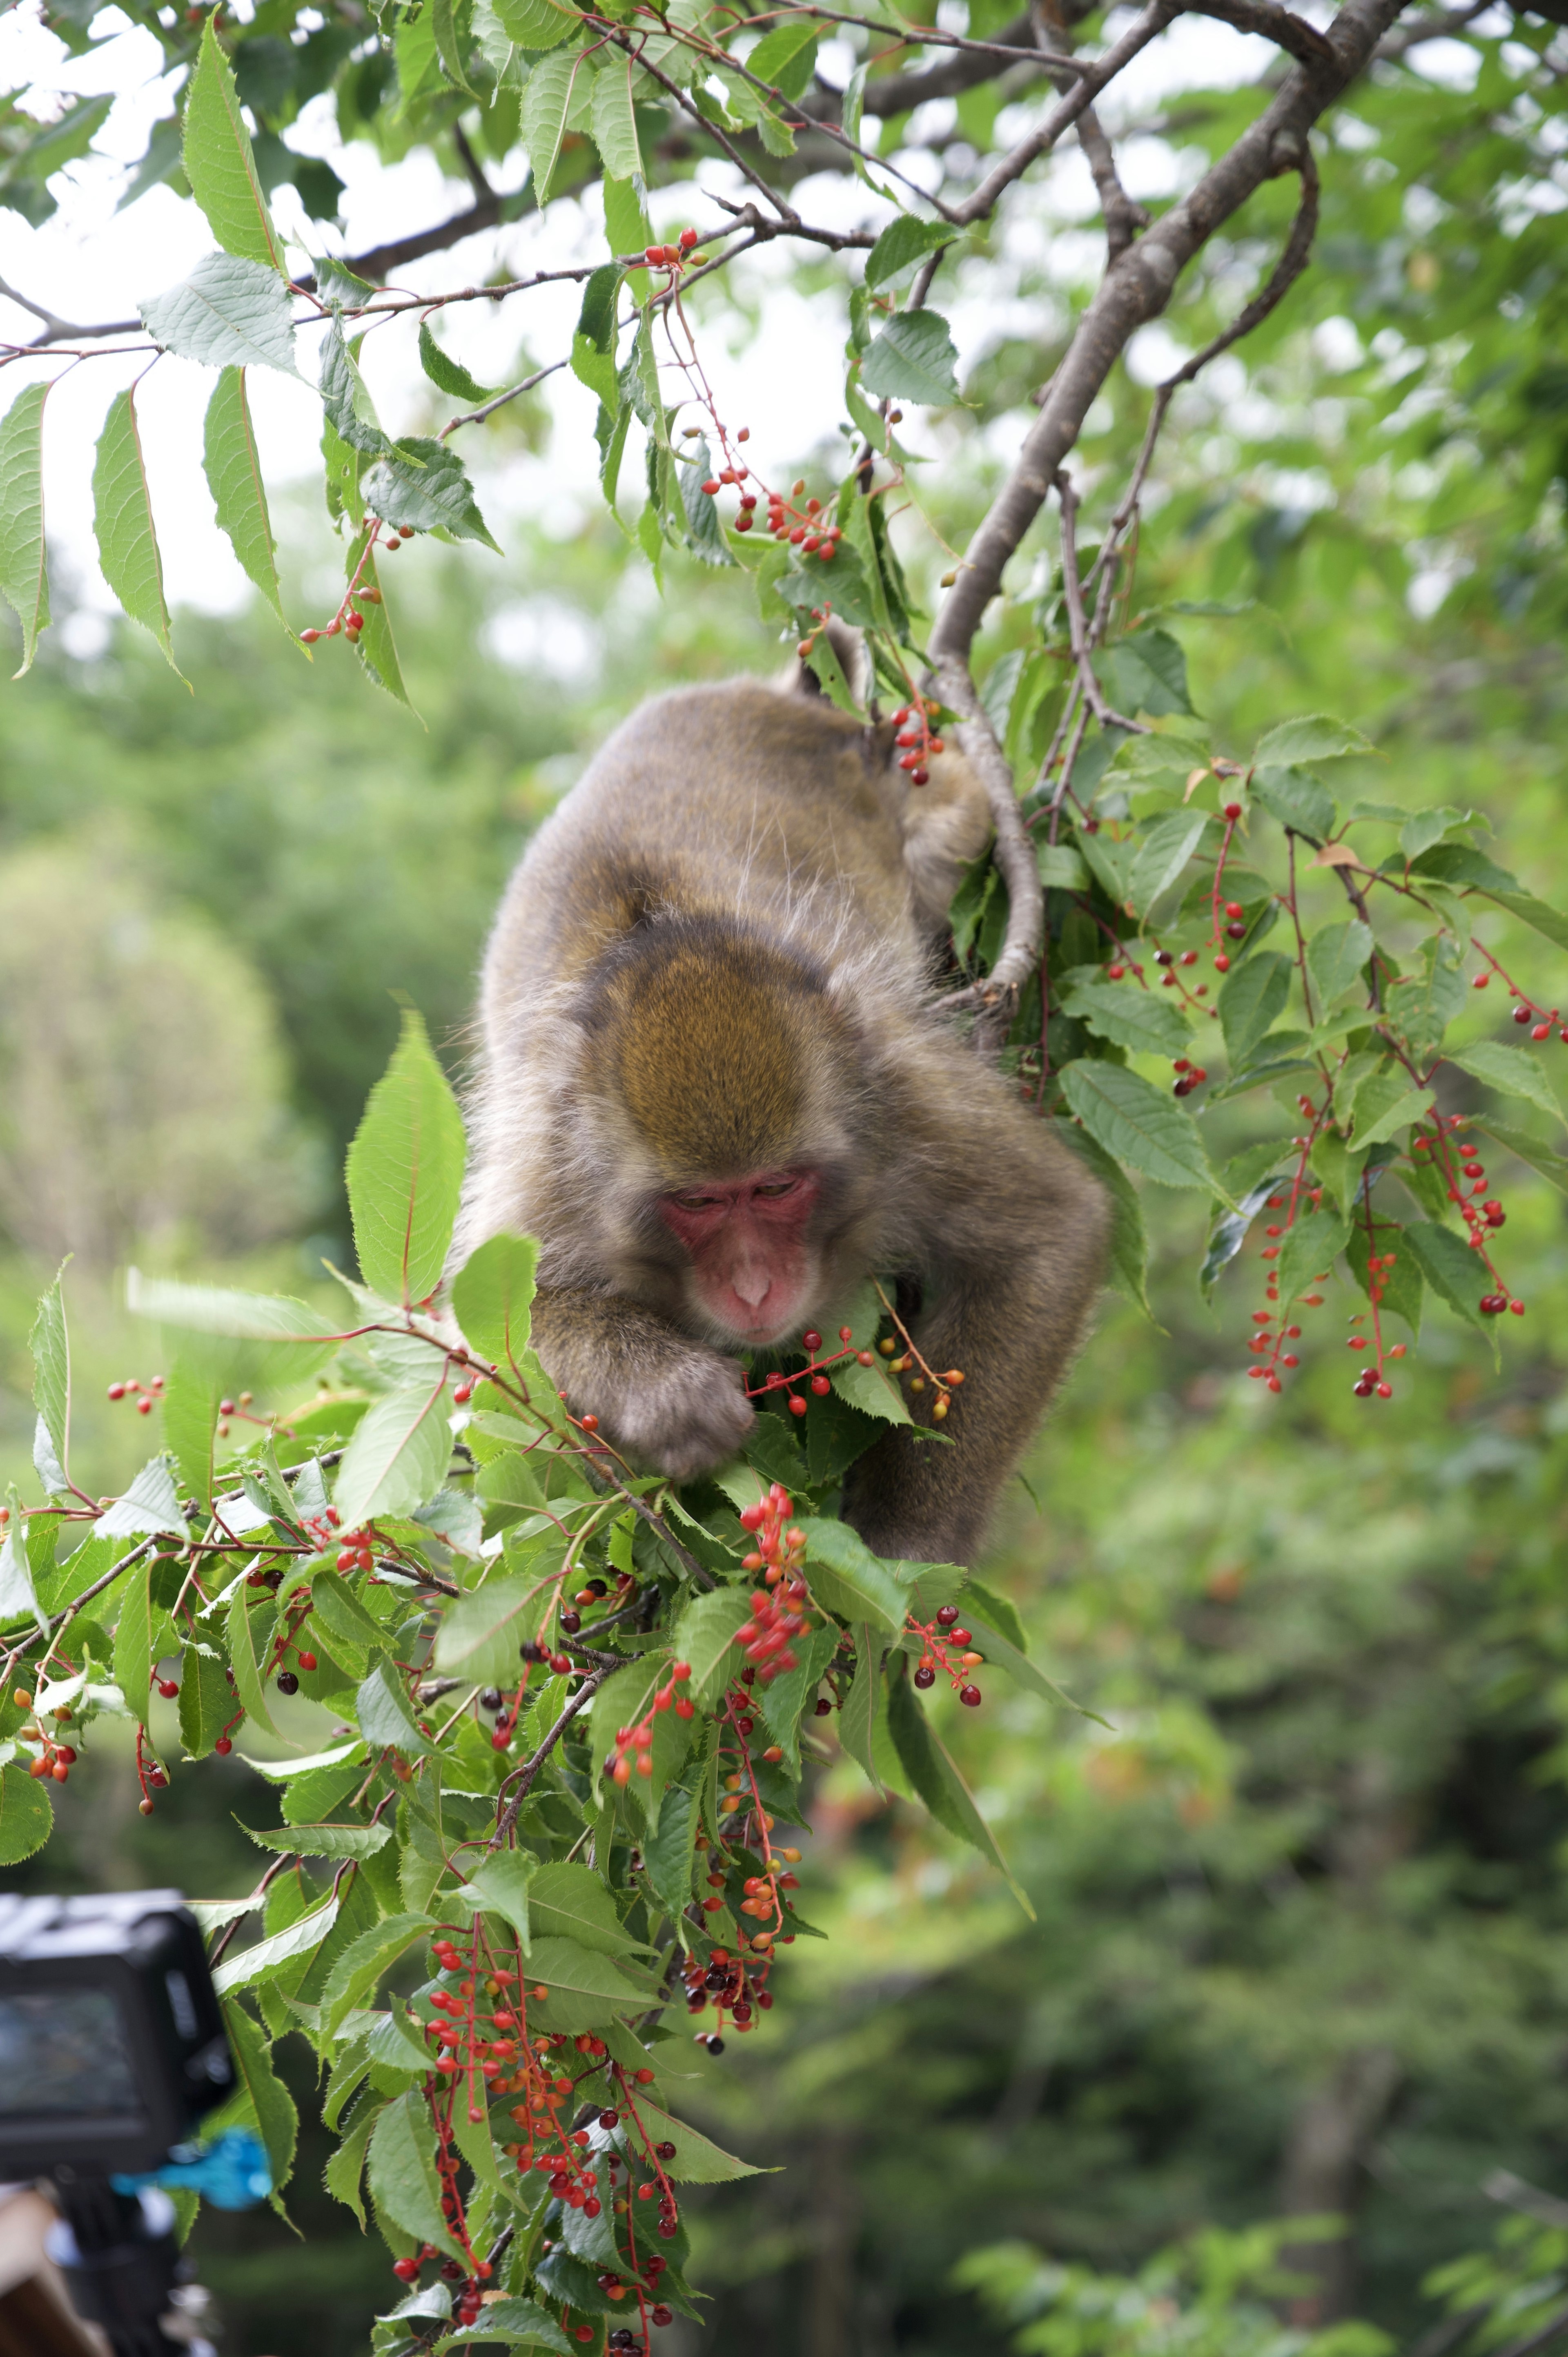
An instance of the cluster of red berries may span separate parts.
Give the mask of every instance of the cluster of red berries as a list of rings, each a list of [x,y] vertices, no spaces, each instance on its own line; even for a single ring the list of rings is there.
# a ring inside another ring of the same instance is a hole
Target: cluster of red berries
[[[1173,1069],[1177,1077],[1174,1084],[1174,1095],[1183,1099],[1208,1079],[1207,1070],[1185,1058],[1173,1059]]]
[[[677,242],[649,246],[645,251],[644,260],[651,266],[678,270],[687,265],[701,266],[707,258],[693,253],[699,242],[698,233],[694,228],[689,226],[682,230]]]
[[[783,1389],[790,1414],[802,1417],[808,1411],[809,1401],[805,1394],[795,1389],[796,1384],[806,1383],[811,1395],[826,1396],[832,1389],[828,1369],[852,1355],[864,1366],[874,1363],[870,1351],[854,1351],[852,1329],[845,1327],[839,1329],[839,1340],[845,1347],[823,1359],[817,1357],[822,1347],[822,1335],[813,1328],[806,1329],[800,1340],[807,1356],[807,1365],[788,1372],[775,1369],[759,1383],[748,1388],[747,1396],[754,1397]]]
[[[944,750],[943,739],[933,733],[931,724],[940,708],[937,703],[919,698],[897,709],[893,716],[897,745],[901,749],[898,766],[908,775],[911,784],[918,787],[929,782],[929,760]]]
[[[1487,1250],[1489,1239],[1506,1224],[1507,1214],[1500,1199],[1487,1196],[1486,1168],[1473,1148],[1463,1146],[1453,1135],[1463,1123],[1464,1116],[1437,1117],[1433,1130],[1413,1135],[1411,1152],[1435,1160],[1447,1180],[1448,1200],[1457,1206],[1466,1223],[1469,1246],[1481,1254],[1495,1279],[1496,1273]],[[1499,1286],[1481,1295],[1477,1305],[1483,1315],[1498,1315],[1506,1310],[1522,1317],[1525,1305]]]
[[[369,1572],[373,1568],[375,1535],[371,1529],[363,1528],[343,1535],[335,1568],[340,1573]],[[329,1508],[328,1513],[332,1524],[338,1524],[339,1518],[336,1509]]]
[[[614,1751],[605,1762],[606,1771],[617,1785],[626,1786],[634,1770],[642,1777],[652,1776],[651,1752],[655,1717],[673,1708],[677,1717],[687,1721],[694,1715],[695,1706],[689,1695],[676,1690],[691,1677],[691,1663],[679,1660],[672,1664],[669,1680],[656,1691],[650,1711],[634,1726],[617,1728]]]
[[[775,2001],[765,1985],[771,1964],[770,1953],[748,1959],[731,1955],[727,1948],[714,1947],[705,1964],[696,1956],[689,1957],[682,1974],[688,2011],[693,2017],[703,2013],[711,2000],[719,2018],[719,2030],[695,2033],[714,2055],[723,2052],[722,2030],[725,2013],[741,2034],[748,2033],[754,2023],[754,2009],[769,2010]]]
[[[929,1383],[935,1389],[931,1417],[935,1423],[944,1421],[949,1412],[952,1391],[961,1385],[965,1379],[964,1370],[954,1368],[937,1375],[918,1355],[906,1336],[902,1351],[898,1340],[890,1337],[883,1339],[877,1345],[878,1351],[889,1361],[888,1372],[909,1376],[909,1388],[912,1394],[923,1394]]]
[[[826,515],[820,501],[813,496],[802,499],[806,487],[804,479],[798,479],[788,496],[774,491],[768,495],[768,528],[774,540],[799,547],[804,555],[816,555],[824,565],[832,561],[843,534],[843,527]],[[737,520],[736,530],[750,528],[748,523]]]
[[[22,1741],[39,1743],[42,1749],[29,1765],[29,1775],[36,1780],[48,1779],[62,1784],[68,1780],[69,1770],[79,1755],[71,1745],[59,1741],[37,1721],[23,1726],[20,1734]],[[13,1696],[16,1707],[26,1710],[32,1709],[33,1696],[28,1689],[17,1688]],[[69,1706],[63,1706],[54,1714],[57,1725],[69,1724],[71,1715]]]
[[[150,1415],[155,1399],[164,1391],[165,1379],[161,1375],[154,1377],[145,1387],[136,1378],[113,1383],[107,1388],[107,1396],[111,1402],[117,1402],[128,1396],[135,1399],[138,1413],[145,1416]]]
[[[911,1614],[906,1624],[908,1631],[921,1638],[922,1656],[913,1676],[916,1686],[924,1690],[934,1685],[939,1670],[947,1674],[962,1705],[976,1708],[983,1701],[982,1690],[972,1683],[972,1673],[983,1665],[984,1655],[971,1649],[973,1641],[972,1631],[959,1625],[959,1607],[950,1604],[940,1608],[931,1624],[921,1624]]]
[[[1568,1042],[1568,1027],[1562,1022],[1560,1010],[1554,1007],[1548,1014],[1527,1000],[1521,999],[1513,1007],[1512,1014],[1514,1022],[1520,1026],[1530,1025],[1531,1039],[1542,1042],[1550,1037],[1554,1027],[1558,1028],[1561,1039]],[[1475,977],[1473,986],[1477,988],[1487,987],[1490,976],[1483,973]]]
[[[382,601],[382,594],[376,583],[364,581],[363,575],[378,544],[383,554],[395,553],[402,542],[414,537],[414,526],[396,527],[367,515],[369,531],[365,548],[354,576],[335,616],[323,630],[308,628],[299,633],[301,642],[307,645],[344,633],[352,644],[358,641],[365,619],[362,606],[379,606]]]

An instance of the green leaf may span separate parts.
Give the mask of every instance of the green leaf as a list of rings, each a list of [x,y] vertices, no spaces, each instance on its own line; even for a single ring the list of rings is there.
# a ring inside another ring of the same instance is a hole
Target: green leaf
[[[902,1656],[894,1664],[888,1685],[887,1704],[889,1728],[908,1780],[938,1823],[972,1846],[1002,1873],[1030,1921],[1036,1921],[1034,1909],[1013,1877],[994,1837],[977,1807],[967,1786],[932,1727],[909,1681]]]
[[[1449,1051],[1447,1060],[1498,1092],[1527,1100],[1560,1125],[1563,1117],[1562,1108],[1541,1065],[1530,1052],[1484,1039],[1461,1051]]]
[[[339,1901],[330,1897],[326,1901],[274,1933],[267,1935],[239,1955],[227,1958],[214,1972],[213,1986],[220,1996],[238,1987],[252,1986],[274,1977],[299,1957],[313,1952],[324,1940],[337,1920]]]
[[[611,1955],[628,1953],[639,1946],[622,1927],[613,1899],[601,1878],[585,1866],[567,1861],[543,1864],[529,1887],[529,1908],[533,1936],[569,1941],[594,1953]]]
[[[672,1632],[671,1642],[673,1660],[688,1662],[692,1671],[686,1692],[704,1708],[715,1701],[730,1674],[741,1664],[731,1656],[736,1631],[752,1616],[748,1594],[738,1588],[720,1588],[694,1598],[686,1608]]]
[[[421,320],[417,351],[425,376],[442,392],[457,400],[479,404],[493,397],[501,388],[482,386],[435,340],[427,321]]]
[[[312,1575],[312,1627],[319,1630],[328,1649],[341,1664],[358,1678],[364,1677],[370,1656],[385,1643],[385,1632],[366,1612],[345,1580],[336,1571],[323,1568]]]
[[[360,2190],[368,2144],[384,2105],[366,2098],[360,2103],[351,2124],[323,2169],[323,2182],[328,2191],[351,2210],[363,2229],[366,2218]]]
[[[1410,1123],[1421,1117],[1431,1102],[1432,1091],[1412,1085],[1404,1068],[1391,1064],[1367,1076],[1356,1092],[1352,1111],[1354,1144],[1358,1151],[1391,1139]]]
[[[1282,767],[1257,770],[1250,784],[1253,797],[1282,823],[1314,843],[1321,844],[1331,832],[1337,813],[1334,799],[1322,783],[1304,770]]]
[[[654,1994],[653,1985],[646,1976],[634,1980],[609,1956],[588,1949],[574,1939],[542,1937],[536,1926],[526,1976],[529,1986],[544,1985],[550,1992],[547,2000],[530,1999],[530,2028],[575,2035],[583,2030],[600,2028],[618,2015],[648,2006]]]
[[[184,118],[183,164],[191,190],[220,245],[230,254],[250,259],[286,276],[286,269],[257,174],[251,141],[242,117],[232,70],[217,37],[215,15],[205,18],[197,64],[188,87]]]
[[[191,1644],[184,1649],[179,1676],[178,1712],[181,1738],[188,1758],[196,1760],[207,1757],[229,1723],[238,1717],[241,1705],[229,1687],[221,1661]]]
[[[357,1426],[342,1458],[335,1488],[335,1500],[347,1524],[353,1527],[380,1514],[407,1514],[434,1497],[445,1481],[451,1455],[446,1364],[433,1352],[433,1380],[427,1387],[400,1387],[377,1398]]]
[[[702,2135],[639,2094],[636,2099],[636,2112],[650,2144],[673,2143],[675,2156],[663,2163],[667,2175],[676,2181],[704,2184],[724,2182],[764,2173],[721,2149]]]
[[[1346,1251],[1346,1258],[1363,1291],[1370,1297],[1371,1280],[1369,1261],[1374,1247],[1382,1260],[1378,1280],[1380,1293],[1380,1309],[1400,1315],[1419,1340],[1423,1297],[1423,1277],[1414,1253],[1402,1248],[1402,1232],[1380,1222],[1374,1244],[1363,1225],[1353,1228]]]
[[[252,1593],[242,1581],[231,1598],[227,1608],[226,1640],[230,1662],[235,1672],[237,1693],[250,1717],[273,1733],[276,1732],[268,1711],[262,1666],[270,1660],[270,1615],[265,1607],[252,1610]],[[118,1672],[119,1640],[116,1646],[116,1680],[131,1697]],[[137,1691],[145,1694],[145,1683]],[[125,1626],[123,1609],[121,1629]]]
[[[201,363],[221,367],[263,365],[291,375],[296,375],[292,302],[287,285],[274,267],[227,253],[205,256],[180,285],[139,305],[142,318],[154,341],[164,350]]]
[[[1357,918],[1321,928],[1308,939],[1306,952],[1307,970],[1317,999],[1317,1013],[1320,1017],[1342,994],[1362,982],[1362,971],[1372,952],[1373,939],[1369,926]]]
[[[21,678],[32,665],[40,631],[50,624],[42,474],[42,419],[52,380],[24,387],[0,422],[0,596],[15,609],[23,632],[23,660],[14,677]]]
[[[1185,651],[1167,630],[1144,628],[1112,644],[1096,660],[1112,702],[1155,717],[1180,716],[1196,719],[1188,692]],[[1207,759],[1207,751],[1199,747],[1188,767]]]
[[[540,1868],[540,1861],[532,1853],[521,1850],[501,1851],[484,1856],[477,1867],[469,1871],[463,1895],[471,1906],[500,1915],[515,1931],[520,1947],[526,1956],[532,1941],[529,1887]]]
[[[164,1435],[173,1455],[181,1485],[204,1507],[212,1498],[217,1413],[221,1390],[215,1378],[201,1367],[184,1357],[176,1360],[161,1398]]]
[[[391,447],[356,361],[343,334],[341,319],[334,315],[322,347],[317,385],[329,425],[341,441],[362,454],[377,457]]]
[[[496,12],[510,39],[522,51],[540,52],[553,48],[572,33],[583,31],[583,20],[577,10],[562,0],[494,0]]]
[[[428,2108],[421,2095],[412,2090],[390,2102],[377,2117],[369,2146],[369,2185],[378,2211],[418,2241],[433,2244],[452,2257],[463,2257],[447,2231],[441,2207],[441,2186],[435,2171]]]
[[[1259,768],[1285,769],[1299,764],[1372,752],[1375,748],[1356,728],[1330,716],[1315,715],[1286,721],[1267,733],[1257,744],[1252,759]]]
[[[1280,1253],[1275,1266],[1281,1306],[1283,1310],[1321,1273],[1331,1272],[1337,1255],[1345,1249],[1350,1232],[1348,1220],[1326,1204],[1321,1210],[1299,1215],[1280,1242]]]
[[[656,1828],[641,1845],[648,1880],[671,1919],[678,1919],[690,1903],[695,1835],[698,1829],[699,1808],[694,1791],[683,1784],[671,1787],[664,1796]]]
[[[71,1397],[71,1381],[69,1338],[62,1293],[63,1268],[40,1298],[27,1343],[34,1361],[33,1398],[60,1465],[69,1468]]]
[[[153,633],[171,667],[183,678],[173,658],[161,564],[135,414],[134,385],[116,395],[111,403],[97,446],[93,476],[94,529],[103,576],[129,617]]]
[[[1069,1106],[1093,1137],[1112,1155],[1162,1185],[1174,1188],[1201,1187],[1223,1195],[1192,1118],[1180,1106],[1132,1071],[1100,1060],[1079,1060],[1065,1069],[1061,1081]]]
[[[528,154],[537,201],[543,206],[552,192],[551,185],[565,129],[567,114],[573,103],[579,69],[586,71],[580,53],[554,52],[534,67],[522,97],[521,114],[522,139]]]
[[[323,2033],[333,2036],[348,2014],[375,1990],[386,1972],[413,1946],[428,1937],[435,1926],[424,1914],[400,1914],[389,1918],[359,1935],[337,1958],[323,1987],[320,2003]]]
[[[610,52],[608,60],[594,74],[592,94],[592,137],[599,152],[606,174],[618,180],[641,180],[645,174],[633,107],[631,81],[634,62],[628,53]]]
[[[445,531],[455,539],[478,541],[499,554],[499,550],[478,511],[472,485],[457,453],[448,443],[426,437],[406,437],[394,451],[381,456],[365,475],[361,488],[368,509],[390,524],[426,531]]]
[[[427,1754],[434,1747],[419,1731],[409,1714],[400,1677],[383,1662],[379,1662],[357,1691],[354,1713],[365,1740],[373,1749],[393,1748],[409,1758]]]
[[[244,2108],[254,2122],[265,2149],[274,2193],[281,2190],[292,2174],[297,2142],[298,2115],[293,2099],[274,2072],[267,2040],[244,2007],[234,2001],[222,2006],[225,2030],[239,2075],[240,2101],[229,2108]]]
[[[1071,981],[1058,1001],[1064,1015],[1085,1023],[1094,1034],[1133,1050],[1173,1056],[1184,1053],[1191,1039],[1191,1025],[1185,1014],[1158,990],[1147,990],[1133,983],[1087,979]]]
[[[14,1763],[0,1768],[0,1866],[16,1865],[45,1846],[53,1829],[52,1803],[41,1781],[34,1780],[26,1769]]]
[[[1527,1133],[1510,1125],[1487,1117],[1474,1125],[1547,1179],[1560,1192],[1568,1194],[1568,1160],[1544,1147]]]
[[[1026,1634],[1016,1608],[1011,1598],[971,1577],[964,1586],[965,1608],[983,1615],[989,1629],[1002,1635],[1022,1653],[1027,1651]]]
[[[413,1010],[404,1010],[401,1038],[387,1072],[373,1089],[349,1149],[347,1179],[357,1254],[363,1282],[384,1298],[412,1308],[435,1293],[449,1248],[462,1185],[466,1146],[461,1116],[449,1084],[430,1048],[423,1021]]]
[[[275,562],[275,549],[242,367],[224,367],[215,386],[205,415],[204,468],[220,526],[224,531],[244,572],[282,621],[284,618]]]
[[[310,1824],[262,1832],[246,1825],[244,1830],[258,1846],[286,1856],[358,1859],[377,1854],[393,1837],[389,1824]]]
[[[167,1534],[183,1539],[188,1536],[167,1460],[160,1455],[144,1466],[120,1498],[100,1517],[96,1528],[99,1537],[133,1536],[146,1534]]]
[[[1467,1322],[1485,1330],[1490,1322],[1477,1307],[1483,1292],[1490,1290],[1490,1279],[1479,1256],[1453,1230],[1434,1222],[1412,1222],[1401,1232],[1400,1251],[1412,1253],[1425,1283]]]
[[[439,2352],[466,2349],[470,2342],[482,2343],[494,2341],[563,2352],[563,2357],[580,2357],[580,2352],[552,2317],[530,2299],[508,2296],[487,2304],[480,2311],[480,2319],[439,2344]]]
[[[773,1737],[784,1751],[789,1773],[794,1777],[800,1774],[800,1734],[802,1714],[812,1706],[822,1676],[839,1647],[840,1631],[831,1622],[812,1630],[791,1646],[799,1663],[795,1670],[783,1674],[761,1690],[762,1714]]]
[[[1218,1007],[1230,1063],[1236,1071],[1244,1066],[1287,1004],[1294,965],[1293,961],[1279,952],[1258,952],[1230,972],[1218,996]]]
[[[895,280],[937,249],[950,244],[957,233],[949,223],[926,221],[908,213],[899,215],[881,231],[866,260],[864,283],[871,290]],[[769,40],[779,40],[787,28],[800,31],[803,38],[814,38],[814,29],[809,24],[792,28],[782,27],[761,44],[751,60],[752,70],[758,70],[755,59]]]
[[[882,1680],[879,1641],[869,1624],[861,1621],[854,1630],[856,1665],[854,1679],[839,1717],[839,1737],[843,1747],[855,1760],[879,1794],[884,1790],[875,1757],[875,1735]]]
[[[806,1561],[811,1567],[808,1576],[813,1595],[826,1609],[854,1623],[871,1622],[886,1633],[901,1633],[908,1615],[908,1595],[897,1578],[849,1525],[833,1519],[811,1517],[799,1522],[807,1540]]]
[[[452,1283],[452,1310],[470,1348],[502,1371],[520,1376],[530,1340],[530,1313],[534,1292],[538,1246],[536,1241],[502,1233],[489,1238],[469,1257]]]
[[[1038,1669],[1015,1642],[995,1624],[996,1619],[988,1602],[978,1598],[972,1583],[964,1591],[962,1605],[965,1621],[977,1634],[977,1649],[983,1651],[986,1665],[999,1668],[1016,1684],[1042,1697],[1103,1726],[1108,1723],[1082,1706]]]
[[[134,1717],[145,1718],[152,1665],[151,1643],[154,1618],[150,1591],[150,1566],[145,1561],[134,1566],[122,1586],[119,1619],[114,1640],[113,1675]]]
[[[536,1577],[493,1576],[453,1601],[437,1630],[433,1662],[440,1673],[475,1680],[516,1683],[520,1645],[533,1634],[541,1609]]]
[[[401,671],[391,612],[382,594],[381,601],[361,602],[362,627],[355,638],[355,652],[360,665],[373,683],[408,709],[413,711]],[[350,542],[345,554],[345,577],[361,591],[382,588],[373,550],[369,549],[369,523],[365,523]]]
[[[887,322],[871,342],[861,363],[861,383],[865,393],[875,398],[906,399],[929,405],[950,406],[961,398],[955,374],[956,352],[946,318],[935,311],[922,309],[900,313]]]
[[[463,53],[464,44],[454,0],[432,0],[430,16],[438,59],[446,81],[470,97],[476,96],[467,79]]]
[[[314,1373],[339,1348],[339,1338],[320,1312],[291,1298],[146,1277],[134,1267],[127,1272],[127,1304],[133,1312],[188,1333],[199,1333],[253,1345],[242,1356],[256,1368],[260,1380],[277,1384],[302,1382]],[[236,1353],[217,1354],[228,1365]]]

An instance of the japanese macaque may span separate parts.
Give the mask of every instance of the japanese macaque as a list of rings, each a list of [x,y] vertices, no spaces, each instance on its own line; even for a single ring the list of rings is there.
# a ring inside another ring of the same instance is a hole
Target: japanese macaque
[[[930,996],[933,951],[956,880],[990,834],[983,789],[959,755],[939,754],[918,788],[900,769],[891,724],[865,726],[811,692],[744,679],[650,701],[618,731],[532,843],[509,888],[487,955],[462,1252],[502,1229],[541,1239],[534,1347],[572,1407],[635,1462],[688,1479],[733,1455],[755,1422],[739,1354],[792,1348],[870,1273],[881,1277],[931,1369],[964,1371],[942,1434],[893,1426],[850,1471],[843,1511],[874,1549],[889,1557],[970,1561],[993,1504],[1080,1337],[1100,1273],[1108,1216],[1101,1188],[958,1036]]]

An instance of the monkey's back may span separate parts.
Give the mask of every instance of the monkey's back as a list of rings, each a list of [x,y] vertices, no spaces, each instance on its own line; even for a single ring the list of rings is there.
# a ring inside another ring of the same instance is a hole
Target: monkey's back
[[[833,966],[874,953],[914,973],[921,955],[897,803],[883,762],[868,757],[867,730],[832,706],[746,680],[674,693],[642,706],[610,739],[530,846],[503,902],[486,972],[486,1018],[495,988],[532,996],[577,977],[634,925],[656,909],[760,916],[793,944]]]

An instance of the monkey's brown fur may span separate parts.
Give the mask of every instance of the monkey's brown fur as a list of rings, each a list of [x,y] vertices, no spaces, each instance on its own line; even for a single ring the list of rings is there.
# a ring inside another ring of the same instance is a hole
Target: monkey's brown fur
[[[745,680],[673,694],[641,708],[613,737],[532,845],[509,888],[488,953],[482,993],[483,1061],[471,1108],[473,1155],[459,1249],[505,1229],[542,1241],[534,1341],[552,1376],[617,1446],[680,1477],[723,1460],[752,1424],[738,1365],[693,1296],[689,1264],[656,1209],[663,1190],[774,1168],[812,1166],[822,1182],[810,1228],[822,1277],[809,1308],[819,1316],[869,1272],[913,1279],[922,1304],[913,1332],[930,1365],[966,1371],[940,1441],[894,1430],[852,1469],[844,1511],[875,1550],[894,1557],[972,1559],[993,1502],[1079,1340],[1099,1277],[1107,1222],[1103,1196],[1081,1165],[958,1039],[929,1000],[930,945],[962,866],[982,850],[990,826],[980,784],[957,756],[937,757],[928,786],[911,789],[897,766],[890,728],[866,729],[822,701]]]

